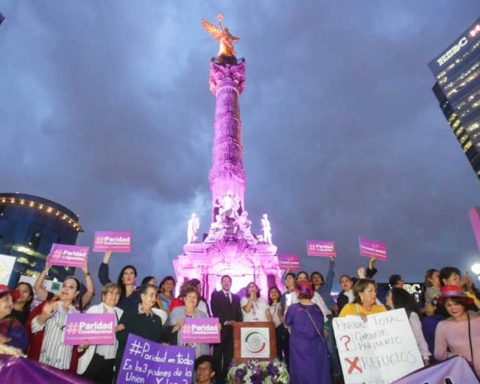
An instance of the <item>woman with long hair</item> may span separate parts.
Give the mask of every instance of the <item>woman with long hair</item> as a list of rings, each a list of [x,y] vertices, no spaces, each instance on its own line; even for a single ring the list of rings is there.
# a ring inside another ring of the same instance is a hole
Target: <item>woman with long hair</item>
[[[27,347],[27,335],[25,327],[16,319],[11,316],[12,308],[13,310],[14,300],[18,297],[19,293],[14,290],[10,290],[7,286],[2,284],[0,287],[0,343],[6,344],[13,347],[26,351]]]
[[[466,359],[475,371],[476,375],[480,377],[480,315],[477,313],[468,309],[472,305],[473,301],[461,288],[455,285],[446,285],[442,287],[439,303],[444,305],[449,315],[447,319],[439,322],[435,331],[435,340],[434,355],[437,360],[442,361],[454,355],[458,355]]]
[[[275,325],[276,342],[277,350],[277,357],[281,360],[287,362],[288,360],[288,351],[289,347],[288,336],[288,331],[285,327],[282,322],[281,310],[280,301],[281,294],[277,286],[271,286],[268,293],[268,298],[269,310],[273,321]]]
[[[243,321],[250,322],[272,322],[272,317],[270,313],[269,306],[265,300],[260,296],[260,291],[258,287],[255,282],[250,282],[246,288],[246,296],[242,298],[240,303],[243,317]]]
[[[159,293],[158,297],[162,305],[161,307],[164,311],[168,311],[171,301],[175,298],[175,294],[174,296],[176,282],[173,276],[167,276],[162,279],[159,285]]]
[[[25,282],[21,282],[17,284],[15,289],[18,293],[18,299],[17,297],[13,304],[13,309],[11,315],[13,317],[19,321],[24,325],[26,324],[30,312],[31,304],[33,301],[34,295],[33,288],[30,283]]]
[[[121,270],[118,276],[117,283],[120,287],[120,298],[117,306],[124,311],[136,311],[140,298],[140,294],[135,285],[137,276],[137,269],[132,265],[125,265]],[[103,260],[99,267],[98,276],[102,286],[112,282],[109,277],[109,263],[112,253],[111,251],[105,252]]]
[[[429,349],[422,330],[422,325],[420,319],[420,312],[415,300],[414,297],[402,288],[392,288],[386,296],[386,303],[388,307],[395,309],[404,308],[410,323],[415,339],[425,365],[429,365],[431,353]]]

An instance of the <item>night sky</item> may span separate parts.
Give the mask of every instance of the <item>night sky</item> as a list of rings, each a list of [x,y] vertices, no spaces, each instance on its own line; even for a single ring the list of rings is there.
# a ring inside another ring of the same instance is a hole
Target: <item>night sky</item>
[[[7,17],[0,27],[0,159],[1,191],[33,194],[61,203],[78,214],[85,231],[79,235],[77,245],[91,245],[94,230],[132,230],[134,253],[112,255],[112,278],[128,262],[137,266],[140,277],[153,273],[158,278],[173,273],[171,260],[181,253],[186,239],[186,223],[192,211],[201,216],[201,232],[208,231],[211,200],[208,177],[210,167],[215,99],[208,89],[209,63],[219,46],[201,27],[202,16],[215,23],[218,12],[224,13],[224,23],[240,41],[236,46],[238,56],[247,60],[247,84],[240,101],[243,127],[244,161],[247,177],[246,208],[258,234],[261,214],[268,212],[278,253],[301,254],[304,269],[326,271],[327,259],[306,256],[306,239],[336,240],[338,253],[337,274],[352,273],[368,260],[358,254],[358,235],[386,242],[390,254],[387,262],[378,262],[378,281],[386,281],[391,273],[401,273],[407,281],[420,281],[428,268],[454,265],[465,271],[479,257],[467,211],[480,203],[480,183],[440,110],[431,89],[435,79],[426,66],[479,17],[478,0],[432,1],[212,1],[131,1],[1,0],[0,11]],[[90,254],[90,267],[95,276],[102,254]]]

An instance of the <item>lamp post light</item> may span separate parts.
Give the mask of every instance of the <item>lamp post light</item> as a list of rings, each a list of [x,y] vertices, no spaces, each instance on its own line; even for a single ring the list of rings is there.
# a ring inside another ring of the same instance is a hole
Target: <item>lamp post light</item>
[[[471,267],[472,272],[480,279],[480,263],[474,263]]]

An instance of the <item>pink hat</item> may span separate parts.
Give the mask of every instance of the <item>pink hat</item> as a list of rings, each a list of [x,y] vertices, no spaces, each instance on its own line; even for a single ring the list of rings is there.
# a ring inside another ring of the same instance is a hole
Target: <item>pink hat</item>
[[[3,295],[9,294],[11,295],[14,301],[15,301],[19,298],[20,292],[16,290],[13,290],[9,289],[9,287],[3,284],[0,284],[0,297],[5,296]]]
[[[439,297],[438,297],[437,301],[442,304],[449,298],[457,298],[463,300],[467,305],[473,303],[473,299],[467,296],[465,292],[461,287],[454,285],[446,285],[441,288],[441,292]]]
[[[301,280],[296,282],[295,288],[299,294],[301,294],[306,297],[311,298],[313,297],[314,293],[312,286],[312,284],[307,280]]]

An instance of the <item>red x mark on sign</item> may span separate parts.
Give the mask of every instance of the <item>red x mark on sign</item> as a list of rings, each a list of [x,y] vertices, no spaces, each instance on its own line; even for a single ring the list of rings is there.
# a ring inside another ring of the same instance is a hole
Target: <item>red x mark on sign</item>
[[[360,374],[361,373],[364,373],[363,372],[360,366],[358,365],[359,361],[359,357],[356,357],[352,359],[348,358],[345,358],[345,361],[349,364],[350,364],[347,371],[348,373],[349,374],[353,374],[352,373],[354,370],[358,370]]]

